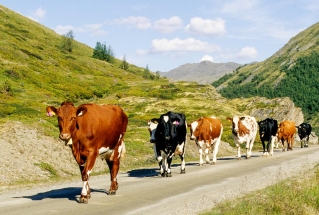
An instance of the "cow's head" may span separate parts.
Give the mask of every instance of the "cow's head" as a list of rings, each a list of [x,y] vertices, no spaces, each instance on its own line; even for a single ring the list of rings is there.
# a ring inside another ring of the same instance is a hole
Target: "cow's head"
[[[187,125],[190,129],[190,140],[195,140],[196,138],[194,134],[195,131],[198,126],[198,121],[193,121],[193,122]]]
[[[242,136],[248,134],[249,134],[250,131],[249,131],[243,123],[242,121],[245,120],[245,117],[241,117],[235,116],[232,118],[228,117],[226,118],[227,120],[232,122],[232,133],[236,136]]]
[[[63,102],[59,108],[56,108],[52,106],[48,106],[46,109],[47,111],[47,116],[52,116],[57,115],[59,128],[60,132],[59,138],[64,141],[68,145],[72,145],[72,138],[71,138],[73,133],[76,128],[77,124],[76,120],[77,116],[81,116],[82,115],[86,112],[86,108],[75,108],[72,102]]]
[[[305,137],[306,137],[308,132],[307,133],[307,128],[305,123],[303,123],[298,126],[294,126],[297,128],[298,132],[298,134],[301,140]]]
[[[156,141],[157,142],[164,145],[166,147],[172,147],[174,143],[174,135],[176,134],[174,130],[175,127],[173,125],[169,116],[170,115],[164,114],[159,118],[159,122],[156,129],[155,133],[155,137]]]
[[[148,122],[148,129],[150,133],[150,141],[151,143],[155,143],[156,141],[155,135],[156,129],[157,128],[159,119],[154,118],[149,121]]]
[[[267,125],[266,121],[260,121],[258,122],[259,128],[259,132],[261,137],[262,137],[266,134],[264,133],[267,133]]]

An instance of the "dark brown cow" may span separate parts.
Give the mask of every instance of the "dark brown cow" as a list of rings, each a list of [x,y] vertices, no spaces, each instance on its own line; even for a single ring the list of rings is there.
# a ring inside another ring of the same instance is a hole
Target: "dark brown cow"
[[[52,116],[57,115],[60,134],[59,136],[61,140],[65,141],[66,145],[70,146],[75,159],[79,166],[82,176],[83,186],[79,202],[82,203],[88,203],[88,198],[90,198],[90,188],[88,182],[88,180],[96,159],[99,156],[106,161],[110,170],[111,185],[108,194],[113,195],[115,194],[118,187],[117,179],[116,177],[119,170],[120,162],[120,157],[124,155],[125,151],[124,136],[128,123],[128,119],[126,115],[120,107],[113,105],[109,105],[83,104],[76,108],[71,102],[63,102],[59,108],[49,106],[46,108],[48,116]]]
[[[289,150],[293,150],[294,138],[294,137],[296,130],[295,123],[292,121],[286,120],[282,122],[279,125],[277,133],[278,141],[281,141],[282,143],[282,151],[285,151],[284,142],[287,141],[287,151]]]
[[[199,149],[200,157],[199,165],[203,165],[203,156],[204,154],[206,163],[210,163],[209,152],[210,150],[211,152],[211,147],[213,144],[213,148],[212,152],[213,156],[212,164],[216,164],[217,159],[217,155],[220,143],[223,130],[222,122],[218,119],[215,117],[202,117],[188,125],[189,128],[190,126],[190,132],[191,134],[190,139],[195,141],[198,148]]]

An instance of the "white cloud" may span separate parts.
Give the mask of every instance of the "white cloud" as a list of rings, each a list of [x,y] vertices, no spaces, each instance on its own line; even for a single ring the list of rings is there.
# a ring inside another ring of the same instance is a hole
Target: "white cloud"
[[[154,29],[157,31],[164,33],[172,33],[174,31],[183,27],[183,21],[178,16],[174,16],[168,19],[161,19],[154,22]]]
[[[154,39],[152,42],[152,52],[194,52],[198,51],[213,52],[218,51],[221,49],[219,47],[213,44],[208,43],[208,42],[197,40],[193,38],[188,38],[184,40],[177,38],[170,40],[164,38],[162,39]]]
[[[148,18],[140,16],[131,16],[127,18],[122,18],[114,20],[113,24],[124,25],[135,26],[136,28],[141,29],[146,29],[151,28],[151,22]]]
[[[59,25],[55,28],[55,32],[61,35],[64,34],[65,34],[71,30],[74,31],[75,29],[75,27],[69,25],[65,26]]]
[[[208,55],[204,55],[201,59],[200,62],[205,61],[209,61],[214,62],[214,61],[213,57],[212,57]]]
[[[144,55],[148,54],[148,51],[143,49],[137,49],[136,52],[137,55]]]
[[[41,8],[38,8],[35,12],[31,13],[33,14],[28,16],[27,17],[33,20],[38,22],[44,19],[46,12],[47,11]]]
[[[236,56],[241,59],[252,59],[256,58],[258,54],[257,50],[253,47],[245,47],[241,49],[241,50]]]
[[[91,36],[103,36],[108,33],[104,30],[101,30],[102,26],[102,24],[87,24],[80,27],[76,27],[69,25],[64,26],[60,25],[58,25],[55,29],[56,32],[61,35],[64,34],[65,34],[72,30],[75,33],[90,33]]]
[[[191,33],[194,34],[208,36],[220,36],[226,33],[225,25],[225,21],[223,19],[219,18],[218,18],[214,20],[207,19],[203,19],[199,17],[195,17],[190,20],[190,24],[187,25],[185,29],[186,31]]]

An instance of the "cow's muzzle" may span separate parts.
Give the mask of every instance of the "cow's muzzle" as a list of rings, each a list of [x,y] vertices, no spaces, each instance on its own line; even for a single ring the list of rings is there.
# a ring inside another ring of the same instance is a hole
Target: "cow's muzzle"
[[[65,145],[72,145],[73,143],[72,139],[70,135],[71,134],[65,133],[60,133],[59,138],[65,142]]]

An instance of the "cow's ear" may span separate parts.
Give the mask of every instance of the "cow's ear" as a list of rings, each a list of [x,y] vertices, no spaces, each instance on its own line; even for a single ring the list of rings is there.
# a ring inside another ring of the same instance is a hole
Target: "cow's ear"
[[[49,117],[56,115],[57,113],[57,109],[53,106],[49,106],[47,107],[46,108],[47,116],[51,116]]]
[[[81,116],[85,114],[87,112],[87,108],[82,106],[78,108],[76,112],[77,117],[78,116]]]
[[[232,118],[228,117],[225,119],[232,122],[234,120]]]
[[[246,118],[244,117],[240,117],[240,120],[244,120]]]

